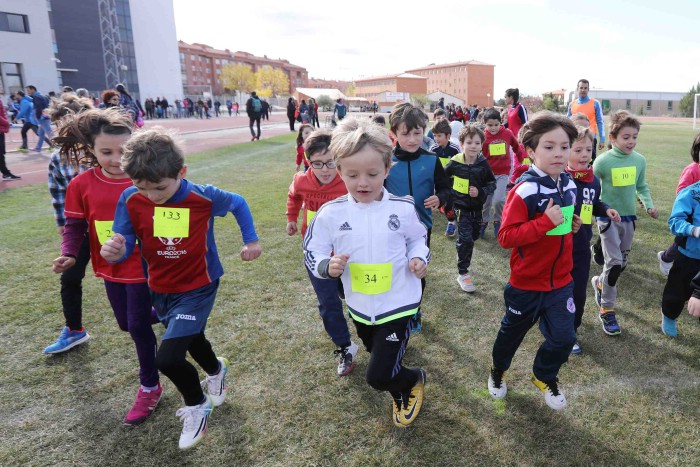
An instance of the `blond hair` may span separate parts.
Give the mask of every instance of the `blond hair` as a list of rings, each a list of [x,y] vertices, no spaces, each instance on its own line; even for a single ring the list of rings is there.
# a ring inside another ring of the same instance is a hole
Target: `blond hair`
[[[122,169],[133,180],[158,183],[165,178],[176,179],[184,166],[184,151],[181,142],[173,130],[160,127],[155,127],[151,129],[136,132],[124,146],[124,153],[121,159]]]
[[[333,130],[332,139],[330,146],[330,150],[337,167],[341,167],[342,159],[350,157],[368,146],[382,155],[384,166],[391,167],[391,159],[392,145],[386,129],[379,126],[366,119],[359,120],[354,118],[346,118],[339,123],[337,127]]]

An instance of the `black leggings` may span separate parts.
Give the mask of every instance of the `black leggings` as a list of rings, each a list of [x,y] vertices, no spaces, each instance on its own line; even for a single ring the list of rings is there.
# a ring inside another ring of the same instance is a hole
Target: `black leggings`
[[[163,340],[156,355],[156,365],[159,371],[171,380],[181,393],[187,406],[194,406],[203,402],[204,396],[200,383],[199,376],[196,368],[185,359],[187,351],[197,364],[208,374],[216,374],[219,369],[219,363],[210,343],[202,332],[200,334]]]
[[[78,330],[82,328],[82,283],[86,270],[87,266],[90,261],[90,252],[88,235],[87,234],[84,238],[77,256],[75,265],[61,274],[60,282],[61,284],[61,296],[62,304],[66,325],[72,330]]]

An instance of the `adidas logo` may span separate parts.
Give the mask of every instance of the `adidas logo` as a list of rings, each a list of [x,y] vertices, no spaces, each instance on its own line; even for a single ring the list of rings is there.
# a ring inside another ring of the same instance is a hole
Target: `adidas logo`
[[[342,231],[348,231],[353,230],[347,221],[340,226],[339,230]]]
[[[387,341],[398,342],[399,340],[397,336],[396,337],[396,333],[393,333],[387,337],[386,340]]]

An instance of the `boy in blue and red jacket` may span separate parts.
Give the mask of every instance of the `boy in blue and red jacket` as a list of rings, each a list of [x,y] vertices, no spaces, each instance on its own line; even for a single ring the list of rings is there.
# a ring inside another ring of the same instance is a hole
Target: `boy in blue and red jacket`
[[[558,386],[558,373],[562,364],[566,362],[575,341],[573,283],[571,275],[572,265],[573,235],[580,226],[580,219],[574,213],[577,192],[575,184],[564,171],[569,158],[570,147],[578,133],[575,126],[563,116],[549,112],[541,112],[523,127],[522,142],[533,164],[509,194],[504,208],[502,225],[498,233],[498,242],[505,248],[512,248],[510,260],[511,275],[504,292],[505,312],[493,349],[493,364],[488,382],[488,388],[492,398],[499,399],[506,397],[507,389],[504,377],[520,344],[531,327],[539,320],[539,327],[545,339],[534,358],[532,382],[543,392],[548,406],[556,410],[566,407],[566,399]]]
[[[595,134],[588,128],[579,126],[577,138],[572,147],[567,169],[565,169],[576,185],[577,191],[575,214],[579,216],[582,222],[580,230],[574,235],[573,254],[573,268],[571,272],[574,283],[574,303],[576,308],[574,326],[576,331],[580,327],[585,306],[588,281],[591,260],[590,243],[593,236],[592,221],[594,217],[607,217],[616,222],[620,222],[620,217],[617,211],[611,208],[600,199],[601,186],[598,178],[594,176],[593,171],[590,165],[593,151]],[[575,355],[581,354],[582,350],[577,340],[572,349],[571,353]]]

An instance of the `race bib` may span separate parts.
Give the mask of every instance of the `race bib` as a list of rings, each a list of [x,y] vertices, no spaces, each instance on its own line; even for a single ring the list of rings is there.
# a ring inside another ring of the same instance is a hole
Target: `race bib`
[[[349,267],[351,279],[352,291],[368,295],[373,295],[387,292],[391,289],[392,273],[392,263],[369,264],[357,263],[349,263]]]
[[[95,232],[97,236],[99,243],[102,245],[114,235],[112,229],[113,221],[99,221],[95,220],[94,223]]]
[[[307,209],[306,214],[306,220],[307,226],[310,225],[310,224],[312,220],[315,216],[316,215],[316,211],[312,211]]]
[[[468,194],[469,192],[469,180],[454,176],[453,187],[453,189],[458,192],[464,194]]]
[[[581,220],[583,224],[587,224],[588,225],[592,223],[592,217],[593,205],[591,204],[582,204],[580,215]]]
[[[440,161],[443,167],[444,168],[445,168],[450,159],[448,158],[439,158]]]
[[[530,158],[527,157],[523,159],[522,164],[525,165],[531,165],[531,161]]]
[[[155,207],[154,218],[154,236],[158,237],[179,238],[189,237],[189,226],[190,208],[185,208]]]
[[[506,144],[505,142],[501,142],[499,143],[493,143],[489,144],[489,152],[490,156],[501,156],[506,154]]]
[[[627,186],[636,184],[636,166],[630,166],[632,167],[614,168],[611,169],[612,173],[612,182],[613,186]]]
[[[551,236],[559,236],[569,234],[572,230],[572,225],[574,210],[574,205],[563,207],[562,206],[561,210],[564,217],[564,222],[546,233],[546,235]]]

